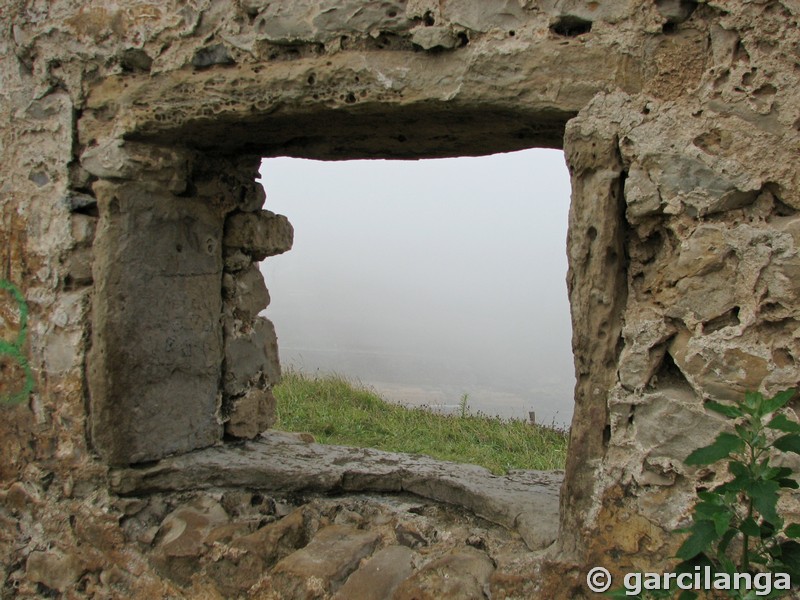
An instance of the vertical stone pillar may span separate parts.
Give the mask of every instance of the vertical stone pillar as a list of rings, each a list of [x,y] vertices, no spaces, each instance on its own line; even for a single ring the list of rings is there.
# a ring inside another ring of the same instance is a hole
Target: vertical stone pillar
[[[604,456],[609,439],[608,398],[616,382],[617,365],[621,346],[622,318],[627,298],[623,185],[625,175],[618,149],[617,137],[613,130],[601,131],[585,127],[581,120],[577,119],[568,126],[565,137],[565,151],[572,178],[572,197],[567,245],[569,262],[568,285],[573,327],[573,348],[576,372],[575,404],[566,474],[561,496],[561,531],[559,539],[562,549],[571,552],[580,548],[587,514],[594,508],[598,468]]]
[[[219,207],[187,194],[188,154],[137,144],[112,143],[83,153],[82,165],[100,179],[92,186],[98,201],[99,219],[94,245],[93,334],[88,373],[91,396],[91,436],[96,448],[110,464],[136,463],[211,445],[221,439],[222,429],[218,416],[222,352],[221,315],[222,237],[224,214]]]
[[[114,140],[85,151],[81,166],[98,179],[93,186],[100,215],[93,247],[94,262],[93,333],[88,369],[91,397],[91,433],[94,446],[110,464],[118,465],[149,461],[222,442],[223,432],[235,437],[251,438],[274,424],[275,402],[270,389],[280,378],[276,333],[271,322],[257,315],[270,301],[257,261],[291,248],[293,231],[286,218],[260,209],[266,196],[255,181],[259,159],[228,160],[176,149]]]

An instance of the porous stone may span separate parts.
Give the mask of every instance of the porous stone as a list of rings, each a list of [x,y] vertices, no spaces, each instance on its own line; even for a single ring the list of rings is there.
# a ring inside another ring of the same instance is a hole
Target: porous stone
[[[450,29],[445,27],[423,27],[414,30],[411,35],[411,42],[425,50],[429,50],[438,48],[443,49],[453,49],[458,43],[458,38],[454,32]]]

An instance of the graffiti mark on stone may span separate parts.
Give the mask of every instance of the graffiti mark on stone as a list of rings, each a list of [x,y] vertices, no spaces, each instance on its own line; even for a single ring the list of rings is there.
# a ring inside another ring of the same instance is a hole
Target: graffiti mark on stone
[[[27,399],[34,386],[34,378],[27,360],[24,355],[23,350],[27,334],[28,306],[22,294],[16,286],[7,280],[0,279],[0,292],[4,297],[0,297],[0,330],[16,332],[12,339],[0,339],[0,404],[8,404],[13,405],[21,403]],[[9,296],[13,300],[13,304],[8,305]]]

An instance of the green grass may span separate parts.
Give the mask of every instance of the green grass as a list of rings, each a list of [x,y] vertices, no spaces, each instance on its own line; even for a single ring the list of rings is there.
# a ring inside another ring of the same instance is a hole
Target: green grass
[[[445,415],[422,408],[408,408],[386,402],[373,392],[338,375],[309,376],[293,371],[284,374],[282,383],[273,390],[278,401],[278,430],[311,433],[319,443],[323,443],[375,448],[388,451],[421,454],[444,460],[482,465],[498,475],[512,469],[535,469],[539,470],[562,469],[566,461],[567,433],[560,430],[530,424],[521,420],[503,420],[483,415]]]

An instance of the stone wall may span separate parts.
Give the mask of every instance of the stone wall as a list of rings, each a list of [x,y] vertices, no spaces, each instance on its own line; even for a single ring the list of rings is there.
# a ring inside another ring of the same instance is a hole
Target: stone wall
[[[537,146],[564,147],[573,182],[568,254],[577,386],[569,459],[561,500],[561,533],[550,554],[555,574],[601,562],[620,571],[664,563],[676,546],[670,531],[685,518],[700,474],[681,463],[688,452],[710,440],[722,424],[702,402],[737,398],[747,389],[775,392],[800,381],[800,184],[796,160],[800,149],[800,6],[792,0],[614,0],[439,0],[327,1],[199,0],[195,2],[4,1],[0,13],[0,114],[2,235],[0,277],[20,288],[31,310],[25,349],[36,383],[28,402],[0,406],[0,482],[9,523],[0,533],[0,565],[18,565],[36,545],[92,544],[61,519],[74,501],[86,506],[85,523],[106,523],[108,512],[104,475],[108,467],[152,460],[222,442],[225,435],[250,438],[273,422],[271,387],[279,376],[275,331],[258,313],[269,300],[254,263],[291,247],[291,225],[263,208],[264,193],[254,181],[260,156],[285,155],[319,158],[410,158],[483,154]],[[10,294],[2,294],[0,327],[5,341],[13,338],[20,319]],[[3,361],[3,391],[21,374]]]

